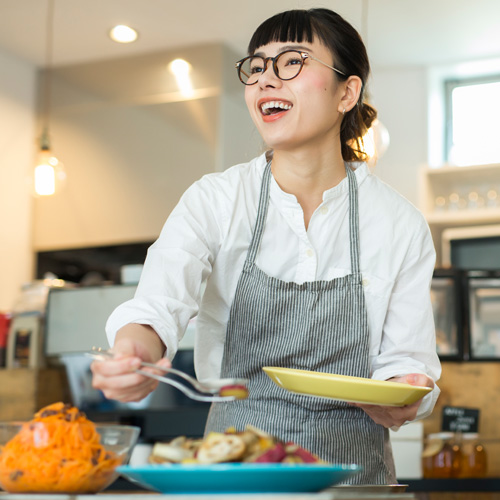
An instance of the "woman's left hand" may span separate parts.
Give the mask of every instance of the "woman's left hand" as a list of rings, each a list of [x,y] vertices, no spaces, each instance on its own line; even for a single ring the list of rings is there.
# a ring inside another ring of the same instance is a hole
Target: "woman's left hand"
[[[362,409],[377,423],[387,428],[399,427],[408,421],[414,420],[417,414],[417,411],[421,403],[421,399],[413,404],[401,407],[384,406],[353,403],[351,404]],[[410,384],[411,385],[429,387],[434,388],[434,381],[429,377],[422,374],[409,374],[404,376],[391,378],[387,381],[393,382]]]

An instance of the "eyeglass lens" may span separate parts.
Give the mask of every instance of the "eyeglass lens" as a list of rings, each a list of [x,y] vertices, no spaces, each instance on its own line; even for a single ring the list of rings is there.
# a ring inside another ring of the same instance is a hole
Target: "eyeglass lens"
[[[274,58],[269,58],[266,65],[272,65],[277,77],[283,80],[289,80],[294,78],[300,73],[303,63],[303,59],[300,52],[291,50],[283,52],[279,54]],[[244,59],[239,67],[239,76],[242,82],[250,85],[257,82],[261,74],[265,71],[266,63],[264,58],[259,56],[252,56]]]

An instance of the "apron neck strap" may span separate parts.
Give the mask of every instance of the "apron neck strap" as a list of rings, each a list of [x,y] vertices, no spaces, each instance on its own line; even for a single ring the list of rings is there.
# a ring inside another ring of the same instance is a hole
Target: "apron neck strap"
[[[256,222],[254,228],[252,238],[246,259],[247,263],[254,264],[259,246],[261,241],[268,209],[271,173],[271,159],[267,164],[265,168],[261,184],[259,203]]]
[[[359,274],[360,270],[359,257],[359,221],[358,198],[357,180],[355,174],[348,164],[345,165],[347,174],[349,187],[349,222],[350,244],[351,266],[351,270],[352,274]]]
[[[359,228],[358,197],[357,182],[354,173],[348,165],[345,166],[348,179],[349,193],[349,221],[350,243],[351,269],[353,274],[358,274],[360,269],[359,262]],[[254,263],[259,248],[263,233],[269,204],[269,197],[271,174],[271,160],[266,165],[262,179],[257,217],[253,232],[252,238],[247,255],[246,262],[250,264]]]

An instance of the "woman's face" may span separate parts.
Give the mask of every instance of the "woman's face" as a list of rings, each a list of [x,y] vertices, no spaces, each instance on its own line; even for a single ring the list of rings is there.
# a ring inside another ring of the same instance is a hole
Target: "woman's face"
[[[286,81],[279,79],[274,72],[270,61],[256,84],[245,87],[245,100],[253,121],[266,144],[275,150],[292,150],[303,147],[319,146],[323,143],[330,148],[337,140],[340,147],[340,126],[342,115],[341,99],[345,89],[343,83],[337,79],[333,70],[312,59],[306,59],[301,72],[296,78]],[[257,49],[254,55],[273,57],[285,50],[294,49],[305,52],[331,66],[335,66],[335,62],[329,49],[316,40],[312,43],[273,42]],[[273,101],[280,104],[280,109],[267,110],[261,106]]]

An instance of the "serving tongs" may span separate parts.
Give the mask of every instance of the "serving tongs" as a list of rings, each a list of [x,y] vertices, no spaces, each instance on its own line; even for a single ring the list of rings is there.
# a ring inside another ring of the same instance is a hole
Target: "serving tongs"
[[[191,399],[203,402],[225,402],[234,401],[238,399],[244,399],[248,396],[248,392],[247,388],[248,380],[241,378],[235,378],[213,379],[201,382],[184,372],[173,368],[160,367],[152,363],[141,362],[141,367],[149,367],[172,375],[176,375],[192,385],[197,390],[194,390],[180,382],[174,379],[154,373],[140,369],[136,369],[135,372],[158,381],[172,386],[179,390]],[[102,361],[108,359],[112,359],[115,355],[112,350],[94,347],[89,351],[84,354],[98,361]]]

